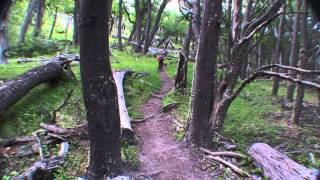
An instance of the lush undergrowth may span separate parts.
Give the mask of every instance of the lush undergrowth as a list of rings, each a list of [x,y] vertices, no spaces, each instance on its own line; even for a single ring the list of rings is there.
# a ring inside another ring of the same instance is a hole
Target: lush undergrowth
[[[237,145],[237,150],[246,153],[248,147],[255,142],[264,142],[274,146],[287,141],[289,137],[284,137],[283,134],[287,134],[288,128],[286,124],[286,119],[279,120],[269,118],[276,112],[282,112],[281,105],[275,102],[281,98],[286,94],[286,89],[284,85],[279,89],[279,97],[276,99],[270,95],[272,86],[272,82],[269,80],[257,80],[246,87],[240,94],[232,104],[228,112],[224,125],[224,131],[223,135],[234,140]],[[188,72],[188,86],[187,95],[182,95],[176,92],[172,92],[167,95],[162,104],[179,103],[180,105],[173,113],[176,115],[181,123],[186,125],[188,117],[189,102],[193,68],[191,63],[189,63]],[[316,100],[316,95],[313,93],[307,92],[304,99],[309,102]],[[170,64],[168,68],[168,74],[173,78],[175,74],[175,64]],[[299,162],[307,165],[311,164],[306,161],[306,156],[304,153],[303,157],[296,158]],[[185,131],[175,133],[178,140],[182,140]],[[298,139],[295,141],[299,141],[302,139]]]
[[[38,129],[41,122],[49,122],[52,118],[52,112],[63,103],[68,92],[73,91],[72,95],[67,105],[62,110],[58,112],[56,122],[62,127],[72,127],[85,122],[85,112],[83,104],[81,88],[79,65],[74,65],[72,69],[76,76],[76,80],[64,80],[55,85],[43,84],[33,89],[22,99],[1,116],[0,133],[0,139],[23,135],[29,135],[34,131]],[[142,72],[147,75],[136,79],[128,78],[126,80],[125,87],[126,101],[129,112],[130,118],[141,118],[142,114],[138,110],[139,106],[154,92],[160,88],[160,80],[157,71],[157,62],[152,58],[135,54],[128,51],[120,52],[116,50],[112,50],[112,54],[111,58],[112,68],[116,70],[126,69],[130,69],[136,72]],[[84,145],[79,142],[73,141],[71,145],[66,164],[57,171],[54,175],[59,179],[72,179],[76,176],[80,176],[84,172],[87,165],[87,157],[86,153],[88,149],[88,145]],[[29,63],[21,64],[16,63],[14,59],[10,59],[9,64],[0,66],[0,80],[6,80],[11,79],[36,66],[40,65],[39,61]],[[139,167],[139,161],[137,156],[138,150],[137,146],[124,144],[122,150],[122,155],[124,163],[133,168]],[[18,174],[26,168],[26,163],[20,162],[22,164],[4,173],[6,174]]]

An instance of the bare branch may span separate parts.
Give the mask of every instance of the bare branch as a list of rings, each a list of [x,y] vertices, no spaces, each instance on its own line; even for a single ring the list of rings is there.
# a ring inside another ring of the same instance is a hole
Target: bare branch
[[[283,73],[278,73],[269,71],[265,71],[263,70],[269,69],[275,67],[286,69],[290,69],[291,70],[296,71],[299,73],[309,74],[313,74],[320,75],[320,71],[315,71],[302,69],[293,67],[276,64],[272,65],[271,65],[263,67],[251,75],[241,83],[238,89],[232,94],[231,99],[232,100],[234,100],[240,93],[245,87],[247,85],[256,79],[256,78],[264,76],[270,76],[277,77],[281,79],[287,80],[292,82],[295,83],[307,86],[314,88],[316,88],[320,90],[320,84],[319,84],[312,82],[294,78]]]

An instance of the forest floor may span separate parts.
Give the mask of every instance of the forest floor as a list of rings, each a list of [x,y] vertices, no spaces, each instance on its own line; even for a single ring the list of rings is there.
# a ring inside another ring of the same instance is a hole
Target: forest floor
[[[137,179],[145,179],[145,177],[156,179],[213,179],[210,176],[210,172],[208,172],[201,167],[205,166],[205,162],[200,161],[191,150],[183,145],[183,143],[177,141],[174,136],[174,130],[172,127],[172,122],[174,118],[170,113],[162,113],[162,98],[173,88],[173,82],[165,72],[161,72],[160,75],[162,83],[161,90],[157,93],[151,96],[140,109],[145,118],[151,117],[144,122],[134,127],[138,137],[140,149],[139,157],[141,165],[137,174]]]

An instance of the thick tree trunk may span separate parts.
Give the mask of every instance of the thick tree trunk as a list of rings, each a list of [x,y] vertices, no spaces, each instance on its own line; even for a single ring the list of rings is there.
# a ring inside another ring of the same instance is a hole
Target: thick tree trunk
[[[285,4],[284,4],[281,12],[283,13],[280,20],[278,30],[276,45],[274,50],[273,59],[273,64],[279,64],[280,62],[282,47],[282,41],[284,28],[285,14]],[[280,82],[279,78],[275,77],[274,76],[273,81],[272,91],[271,93],[273,96],[277,96],[278,94],[279,86],[279,82]],[[274,68],[273,71],[279,73],[279,69],[278,68]]]
[[[36,16],[35,22],[35,26],[33,34],[34,37],[38,37],[39,36],[41,32],[43,16],[45,7],[44,6],[45,0],[38,0],[38,1],[35,8]]]
[[[195,67],[192,89],[192,96],[190,106],[191,117],[190,117],[188,129],[187,134],[185,138],[186,142],[190,144],[194,144],[198,146],[207,146],[211,141],[212,134],[209,129],[210,124],[209,120],[212,109],[212,105],[214,100],[214,87],[216,68],[216,63],[218,51],[218,47],[220,26],[220,20],[222,12],[222,0],[205,0],[205,6],[204,15],[202,21],[199,43],[197,53],[198,51]]]
[[[147,34],[147,33],[145,34],[149,36],[146,36],[146,38],[145,43],[143,48],[143,52],[145,55],[148,51],[149,47],[150,47],[155,35],[157,32],[159,28],[161,17],[166,6],[168,2],[168,0],[163,0],[157,13],[153,27],[151,32]]]
[[[117,28],[118,32],[118,48],[121,52],[123,50],[122,43],[122,18],[123,17],[122,12],[123,6],[122,8],[123,2],[123,0],[119,0],[119,7],[118,7],[119,9],[118,14],[119,12],[118,17],[118,24]]]
[[[54,80],[60,78],[63,72],[63,61],[56,61],[49,63],[39,67],[33,68],[35,69],[30,70],[14,79],[1,84],[0,89],[0,114],[2,113],[19,100],[23,97],[32,89],[38,85],[42,83]]]
[[[135,37],[135,41],[140,44],[141,42],[141,35],[142,23],[143,19],[141,6],[140,2],[141,4],[140,0],[135,0],[135,6],[136,16],[136,20]]]
[[[99,0],[80,0],[80,22],[82,22],[79,27],[80,43],[80,51],[81,57],[80,66],[82,83],[84,99],[84,103],[87,111],[87,116],[90,145],[90,162],[88,170],[89,177],[93,179],[100,179],[106,176],[115,176],[119,171],[121,161],[120,148],[120,119],[117,95],[117,91],[115,82],[113,78],[110,62],[109,52],[108,33],[108,23],[111,7],[111,1]]]
[[[307,0],[304,0],[304,13],[301,25],[302,37],[302,48],[300,56],[301,56],[299,66],[302,69],[307,69],[308,67],[308,47],[309,43],[308,38],[307,19],[308,18],[307,13],[308,12],[307,5]],[[303,106],[304,92],[304,86],[300,84],[298,84],[296,98],[294,106],[291,121],[288,123],[290,124],[299,122],[299,120]],[[298,79],[299,79],[303,80],[305,76],[301,75],[298,75]]]
[[[79,45],[79,35],[78,31],[79,15],[79,0],[74,0],[74,7],[73,24],[74,22],[73,27],[74,25],[73,32],[73,44],[75,45]]]
[[[180,52],[179,54],[180,58],[179,58],[177,70],[175,80],[174,88],[179,91],[183,93],[185,93],[187,86],[187,64],[188,66],[187,58],[184,54]]]
[[[23,23],[21,27],[20,33],[18,39],[18,43],[20,43],[24,42],[26,32],[27,32],[30,22],[31,22],[34,11],[35,8],[37,3],[40,0],[31,0],[29,4],[28,8],[26,12],[26,14],[24,18]]]
[[[6,64],[7,62],[8,40],[8,16],[10,7],[12,3],[12,1],[10,0],[4,0],[0,2],[0,64]]]
[[[144,41],[143,52],[145,55],[148,51],[148,47],[149,49],[148,45],[150,36],[149,36],[151,28],[151,24],[152,16],[151,18],[152,5],[151,0],[147,0],[147,5],[146,3],[147,9],[147,14],[145,26],[144,33],[144,39],[143,37]]]
[[[290,61],[290,66],[295,67],[296,67],[297,63],[298,55],[298,34],[300,30],[300,13],[296,13],[295,18],[295,23],[292,35],[291,48],[290,52],[290,56],[289,63]],[[288,82],[287,89],[286,99],[289,101],[293,101],[293,97],[295,88],[295,84],[291,82]],[[297,0],[296,2],[297,11],[300,11],[301,1],[302,0]],[[290,71],[287,73],[294,74],[294,72]]]
[[[53,21],[50,32],[49,36],[49,40],[51,40],[54,30],[56,24],[58,11],[58,7],[56,7],[55,10],[54,18]]]
[[[266,144],[262,143],[255,143],[250,147],[248,152],[255,162],[263,169],[263,173],[266,178],[272,180],[279,180],[299,179],[317,180],[317,174],[316,170],[312,170],[305,167],[297,163]]]

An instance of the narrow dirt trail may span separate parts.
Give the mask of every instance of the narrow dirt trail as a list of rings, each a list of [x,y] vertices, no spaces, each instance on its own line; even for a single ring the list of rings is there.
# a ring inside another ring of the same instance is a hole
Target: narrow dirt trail
[[[162,113],[162,98],[173,88],[173,81],[169,78],[165,72],[161,72],[160,77],[161,77],[162,85],[161,89],[155,96],[151,96],[145,104],[139,110],[144,114],[144,118],[151,117],[147,121],[136,126],[134,131],[137,133],[139,140],[140,152],[139,156],[141,163],[141,167],[136,177],[139,179],[143,177],[148,177],[153,179],[170,180],[183,180],[188,179],[193,180],[197,179],[201,180],[212,179],[209,172],[206,172],[201,170],[204,164],[197,159],[192,153],[190,149],[187,148],[182,144],[176,141],[174,137],[174,131],[172,127],[172,116],[168,113]]]

